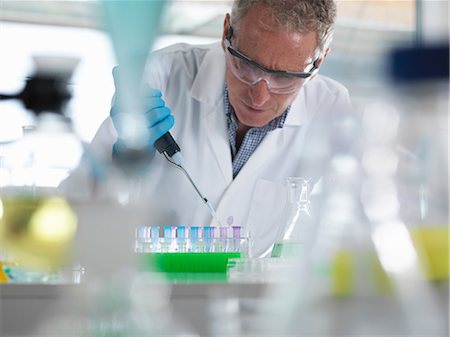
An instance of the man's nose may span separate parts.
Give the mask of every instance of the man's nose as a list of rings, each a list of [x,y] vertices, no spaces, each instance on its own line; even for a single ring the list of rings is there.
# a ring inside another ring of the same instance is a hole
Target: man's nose
[[[251,100],[252,105],[255,107],[260,107],[262,106],[269,100],[270,96],[270,92],[269,90],[267,81],[264,79],[262,79],[256,83],[255,84],[250,86],[249,93]]]

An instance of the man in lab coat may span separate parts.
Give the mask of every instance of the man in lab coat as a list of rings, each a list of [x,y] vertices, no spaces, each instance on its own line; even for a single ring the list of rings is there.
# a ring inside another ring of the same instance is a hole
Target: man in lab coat
[[[313,120],[324,120],[331,123],[350,108],[350,100],[347,91],[340,83],[316,74],[329,51],[336,11],[334,1],[328,0],[235,0],[231,15],[226,13],[221,43],[197,46],[177,44],[158,51],[151,55],[144,79],[151,88],[146,99],[150,138],[149,150],[153,151],[153,140],[169,130],[180,147],[191,176],[202,192],[216,208],[218,216],[223,222],[230,216],[250,234],[253,241],[252,255],[259,256],[269,249],[273,243],[277,232],[277,217],[285,199],[284,179],[291,176],[303,176],[316,181],[320,173],[320,166],[306,172],[305,167],[306,139]],[[131,192],[149,202],[155,211],[148,210],[148,225],[214,225],[211,215],[183,174],[167,162],[163,156],[155,155],[145,176],[141,178],[136,191]],[[94,154],[100,147],[110,155],[120,149],[120,140],[114,127],[115,112],[113,107],[112,116],[103,123],[92,143]],[[326,140],[328,135],[324,134],[319,136]]]

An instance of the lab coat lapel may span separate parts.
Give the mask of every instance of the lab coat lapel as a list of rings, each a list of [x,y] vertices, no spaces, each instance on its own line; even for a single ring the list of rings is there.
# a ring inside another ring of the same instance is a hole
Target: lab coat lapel
[[[271,157],[277,150],[281,150],[284,144],[283,129],[277,128],[266,135],[261,143],[247,161],[233,181],[233,185],[245,184],[246,181],[252,180],[257,172]]]
[[[223,106],[217,106],[213,113],[210,113],[205,116],[205,125],[208,135],[208,139],[211,149],[215,156],[216,162],[220,169],[227,186],[232,182],[232,162],[230,146],[227,133],[227,124]]]
[[[225,76],[225,64],[224,53],[219,43],[210,52],[206,54],[191,87],[190,93],[192,97],[201,102],[201,118],[203,119],[210,147],[215,156],[215,160],[220,169],[227,186],[232,182],[232,171],[231,154],[227,131],[227,125],[223,99]]]
[[[267,133],[260,145],[259,145],[238,174],[234,180],[234,184],[239,185],[242,181],[246,181],[252,177],[255,173],[277,150],[281,151],[285,151],[283,148],[285,142],[284,135],[284,128],[279,128]],[[291,126],[299,127],[305,123],[308,118],[305,103],[305,99],[304,90],[301,90],[296,98],[293,102],[289,113],[287,116],[284,127]]]

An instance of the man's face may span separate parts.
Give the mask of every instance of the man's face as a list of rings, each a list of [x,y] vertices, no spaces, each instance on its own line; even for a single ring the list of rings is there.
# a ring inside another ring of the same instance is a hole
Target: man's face
[[[275,21],[265,10],[264,5],[257,4],[253,6],[241,20],[238,27],[233,27],[234,31],[231,41],[233,48],[259,64],[271,70],[281,70],[295,72],[304,72],[314,61],[314,55],[317,45],[315,32],[301,33],[285,31],[278,27]],[[252,85],[245,83],[235,76],[227,65],[226,77],[230,102],[234,109],[239,122],[248,127],[260,127],[265,125],[275,118],[281,115],[296,97],[298,90],[292,93],[284,94],[275,94],[270,92],[266,82],[262,80]],[[229,30],[229,20],[225,19],[224,38]]]

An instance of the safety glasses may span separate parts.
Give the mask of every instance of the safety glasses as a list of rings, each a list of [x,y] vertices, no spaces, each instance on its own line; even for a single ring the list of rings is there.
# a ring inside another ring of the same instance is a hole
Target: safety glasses
[[[316,66],[317,60],[312,63],[312,68],[307,72],[293,72],[278,70],[271,70],[259,64],[233,48],[231,44],[231,39],[233,35],[233,28],[230,26],[229,30],[224,42],[227,51],[226,56],[226,62],[234,76],[246,84],[253,85],[262,80],[265,81],[270,92],[277,94],[287,94],[292,93],[299,89],[305,82],[310,77],[318,71],[318,67]]]

